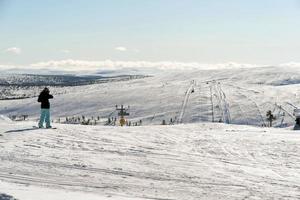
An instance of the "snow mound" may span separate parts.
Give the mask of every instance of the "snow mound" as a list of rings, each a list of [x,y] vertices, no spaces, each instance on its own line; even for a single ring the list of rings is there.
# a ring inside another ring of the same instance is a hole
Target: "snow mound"
[[[13,197],[9,195],[3,194],[0,193],[0,200],[18,200]]]
[[[11,121],[11,119],[6,116],[2,115],[0,115],[0,121],[12,122]]]

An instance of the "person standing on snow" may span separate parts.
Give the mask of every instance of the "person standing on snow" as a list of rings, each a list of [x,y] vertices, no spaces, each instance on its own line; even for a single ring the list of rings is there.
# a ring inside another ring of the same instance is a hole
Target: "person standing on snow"
[[[39,122],[38,126],[39,128],[43,128],[44,121],[46,124],[46,128],[52,128],[50,122],[50,104],[49,99],[52,99],[53,97],[54,96],[50,95],[50,91],[46,86],[40,94],[38,98],[38,102],[42,103],[41,104],[41,113]]]

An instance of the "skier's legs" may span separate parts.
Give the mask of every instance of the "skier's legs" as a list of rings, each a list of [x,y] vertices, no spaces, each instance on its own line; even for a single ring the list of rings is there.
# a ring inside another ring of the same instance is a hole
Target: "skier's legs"
[[[43,124],[45,120],[46,115],[45,110],[46,109],[41,109],[41,113],[39,123],[39,128],[42,128],[43,126]]]
[[[45,109],[45,117],[46,127],[49,128],[51,127],[50,120],[50,109]]]

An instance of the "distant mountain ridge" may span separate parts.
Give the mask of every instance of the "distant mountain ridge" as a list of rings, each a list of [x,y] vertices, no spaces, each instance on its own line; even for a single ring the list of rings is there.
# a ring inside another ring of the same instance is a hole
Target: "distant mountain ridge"
[[[87,76],[67,75],[47,75],[25,74],[7,74],[5,75],[0,75],[0,100],[21,99],[34,97],[38,95],[40,90],[44,87],[55,87],[55,94],[61,94],[65,92],[65,87],[71,87],[88,85],[99,84],[110,82],[127,81],[129,80],[145,78],[147,76],[141,75],[127,75],[111,76],[91,75]]]
[[[106,82],[113,81],[120,81],[124,80],[133,79],[143,78],[146,76],[142,75],[128,75],[110,76],[104,77],[106,76],[98,75],[81,76],[73,75],[46,75],[26,74],[13,74],[9,75],[0,75],[0,86],[13,86],[11,85],[18,86],[46,86],[44,85],[53,86],[71,86],[86,85]]]

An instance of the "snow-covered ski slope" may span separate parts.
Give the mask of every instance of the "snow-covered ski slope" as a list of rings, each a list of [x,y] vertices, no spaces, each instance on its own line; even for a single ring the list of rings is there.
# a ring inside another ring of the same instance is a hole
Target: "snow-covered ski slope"
[[[53,118],[85,115],[106,117],[115,115],[114,109],[116,104],[130,105],[130,120],[135,121],[142,119],[144,126],[134,127],[90,126],[59,124],[52,124],[58,129],[35,129],[36,121],[14,122],[5,116],[27,114],[32,119],[37,119],[40,107],[35,98],[29,99],[0,101],[0,199],[10,196],[20,200],[103,200],[116,199],[120,200],[141,199],[183,200],[194,199],[300,199],[300,135],[290,128],[260,128],[266,123],[265,116],[267,110],[271,110],[276,115],[275,126],[287,127],[294,123],[293,109],[299,105],[299,95],[300,71],[296,68],[288,68],[266,67],[262,68],[174,72],[158,74],[144,79],[71,87],[67,87],[65,92],[55,96],[52,102]],[[173,126],[152,126],[164,120],[168,122],[170,118],[185,123]],[[213,121],[229,123],[204,123]]]
[[[129,105],[131,114],[129,119],[133,121],[143,120],[143,124],[161,124],[164,119],[167,123],[171,120],[185,123],[202,122],[224,122],[232,124],[240,124],[262,126],[266,124],[266,113],[269,109],[275,114],[276,118],[274,125],[278,127],[284,127],[292,125],[294,121],[293,113],[294,107],[298,107],[300,98],[298,83],[300,83],[300,69],[291,67],[262,67],[258,68],[231,69],[215,70],[190,70],[177,72],[159,73],[151,77],[135,80],[119,82],[112,82],[85,86],[67,87],[63,93],[56,95],[52,102],[52,109],[53,119],[83,115],[90,116],[99,116],[103,118],[116,115],[115,106],[120,104]],[[24,114],[34,119],[38,118],[39,112],[39,105],[35,98],[28,99],[7,101],[0,101],[0,113],[5,115]]]
[[[198,123],[186,125],[164,126],[119,127],[70,125],[55,124],[56,130],[37,129],[31,130],[33,122],[0,122],[0,191],[21,200],[40,200],[83,199],[87,200],[102,199],[176,199],[180,200],[193,199],[300,199],[300,162],[299,157],[300,135],[296,132],[286,129],[260,128],[248,126],[204,123]]]

